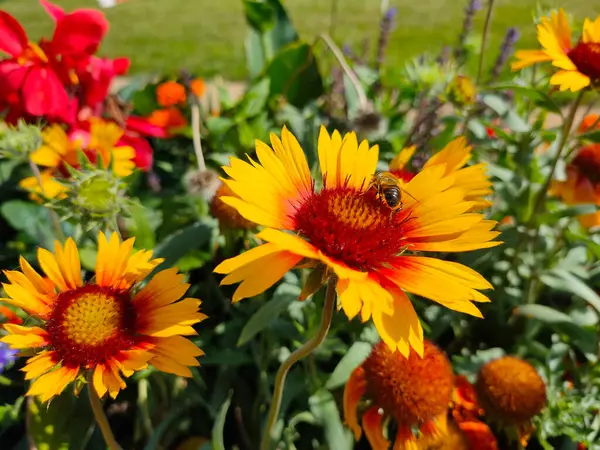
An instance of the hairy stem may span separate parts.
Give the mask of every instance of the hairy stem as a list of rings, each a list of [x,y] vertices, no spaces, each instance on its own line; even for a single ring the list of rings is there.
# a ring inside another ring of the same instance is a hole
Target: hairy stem
[[[328,282],[322,316],[321,323],[317,332],[314,336],[299,348],[292,353],[281,365],[276,375],[274,390],[268,416],[261,443],[261,450],[269,450],[272,429],[277,420],[281,403],[286,376],[291,368],[295,363],[309,355],[323,342],[327,335],[331,324],[336,301],[336,293],[335,291],[336,277],[331,277]]]
[[[111,429],[103,409],[102,404],[94,387],[90,375],[88,378],[88,393],[90,402],[94,415],[96,421],[99,427],[105,441],[110,450],[123,450],[117,442]]]

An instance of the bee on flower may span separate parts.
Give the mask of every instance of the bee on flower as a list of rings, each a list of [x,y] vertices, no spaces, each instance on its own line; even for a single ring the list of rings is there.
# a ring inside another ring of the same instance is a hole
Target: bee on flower
[[[196,335],[193,325],[207,318],[198,311],[201,302],[194,298],[182,298],[190,286],[183,282],[184,275],[177,273],[177,269],[167,269],[156,273],[144,287],[139,285],[161,263],[162,259],[152,259],[152,251],[133,251],[134,238],[122,242],[114,232],[108,239],[103,233],[98,233],[98,252],[94,279],[85,282],[82,276],[79,253],[76,245],[70,237],[64,245],[56,241],[54,253],[42,248],[38,249],[38,262],[46,277],[42,277],[24,258],[20,257],[20,270],[4,271],[8,283],[2,284],[6,297],[0,301],[22,309],[31,316],[27,326],[7,323],[3,326],[8,333],[0,341],[17,350],[32,350],[34,354],[23,368],[26,380],[33,380],[27,395],[38,396],[43,403],[59,394],[71,383],[84,376],[100,398],[107,393],[113,398],[126,386],[124,379],[150,365],[161,371],[187,377],[192,376],[189,366],[199,366],[197,359],[204,352],[183,336]]]
[[[475,303],[490,301],[481,291],[492,287],[481,275],[462,265],[424,256],[416,256],[412,252],[460,252],[497,246],[497,232],[492,230],[497,223],[472,210],[480,203],[482,193],[490,193],[487,176],[479,176],[482,166],[463,167],[471,155],[460,139],[449,145],[456,151],[441,151],[417,174],[401,185],[400,200],[403,206],[392,211],[373,182],[378,160],[378,148],[357,140],[356,134],[349,133],[342,137],[337,131],[330,135],[323,126],[318,139],[318,150],[322,179],[322,189],[316,189],[316,181],[312,179],[305,155],[296,138],[284,127],[281,138],[271,134],[271,147],[260,141],[255,142],[258,161],[245,162],[234,157],[224,169],[229,178],[223,180],[236,196],[222,197],[223,202],[233,207],[246,219],[265,227],[257,236],[264,244],[220,264],[214,271],[226,275],[221,284],[241,283],[233,295],[233,302],[258,295],[270,287],[301,262],[321,271],[326,279],[334,277],[340,307],[351,320],[358,315],[363,322],[372,318],[382,339],[393,351],[398,350],[408,358],[411,346],[419,355],[423,355],[423,330],[406,291],[431,299],[451,309],[481,318]]]

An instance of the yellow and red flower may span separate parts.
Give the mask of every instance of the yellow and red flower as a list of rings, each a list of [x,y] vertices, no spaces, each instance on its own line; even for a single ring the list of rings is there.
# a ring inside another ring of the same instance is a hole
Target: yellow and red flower
[[[477,447],[472,447],[464,434],[454,422],[448,421],[446,432],[442,434],[430,435],[424,435],[419,438],[416,443],[417,450],[484,450]]]
[[[485,209],[492,204],[484,198],[492,193],[491,187],[492,183],[487,174],[487,164],[481,163],[466,167],[465,166],[472,156],[472,148],[462,136],[450,142],[440,151],[427,160],[422,170],[433,167],[438,164],[444,164],[447,175],[452,173],[457,177],[454,185],[464,188],[468,193],[464,200],[476,202],[470,210]],[[417,173],[407,168],[416,150],[416,146],[412,146],[402,150],[390,163],[390,172],[400,179],[403,184],[408,183]]]
[[[126,385],[122,377],[128,377],[150,364],[161,371],[189,377],[191,373],[188,366],[199,366],[197,359],[203,352],[183,336],[196,334],[192,326],[207,317],[197,311],[201,301],[193,298],[180,299],[189,287],[175,268],[159,272],[140,290],[139,285],[163,260],[152,258],[152,251],[132,251],[134,238],[123,242],[113,233],[108,241],[103,232],[98,235],[98,252],[94,281],[85,282],[82,276],[78,248],[70,237],[64,246],[56,241],[54,254],[44,249],[38,249],[38,261],[47,278],[43,278],[24,258],[20,259],[21,271],[4,271],[9,283],[2,284],[6,295],[1,301],[23,309],[38,321],[34,326],[3,325],[9,334],[0,340],[15,349],[33,349],[37,354],[28,360],[24,369],[26,381],[35,379],[26,395],[38,395],[43,402],[62,392],[68,384],[85,375],[89,377],[92,386],[101,397],[107,393],[114,398]]]
[[[446,433],[446,416],[451,397],[453,385],[453,375],[452,368],[445,354],[432,343],[426,340],[422,357],[413,351],[407,358],[392,350],[382,342],[376,345],[367,359],[351,374],[344,391],[344,417],[358,442],[363,429],[368,440],[374,450],[387,450],[390,444],[383,432],[387,419],[393,418],[398,428],[393,449],[398,450],[416,446],[416,438],[412,431],[412,427],[419,427],[422,434],[431,436]],[[370,403],[362,418],[362,429],[358,422],[357,411],[360,402],[363,398]]]
[[[35,199],[40,194],[47,198],[61,198],[67,189],[57,180],[68,175],[65,164],[74,167],[79,167],[79,158],[82,152],[93,164],[100,160],[104,167],[110,167],[117,176],[126,176],[132,173],[135,166],[133,160],[135,156],[135,150],[129,146],[121,146],[117,145],[123,134],[123,130],[113,122],[95,118],[90,120],[89,132],[84,130],[76,130],[68,134],[60,125],[54,124],[42,131],[43,145],[31,155],[31,159],[34,164],[47,168],[41,172],[41,187],[39,180],[35,177],[29,177],[24,179],[19,183],[21,187],[31,192]]]
[[[156,96],[158,104],[163,107],[175,106],[184,103],[186,100],[186,94],[185,87],[181,84],[175,81],[166,81],[157,86],[156,92]]]
[[[475,386],[478,400],[484,410],[486,417],[498,422],[507,427],[515,427],[523,444],[525,445],[532,431],[531,420],[535,415],[539,414],[546,405],[547,400],[545,383],[531,364],[521,359],[511,356],[506,356],[487,363],[480,368]]]
[[[567,205],[588,204],[600,205],[600,144],[589,144],[580,148],[571,162],[567,165],[566,172],[566,180],[562,181],[554,180],[551,187],[551,193],[560,197]],[[600,225],[600,212],[596,212],[579,216],[578,219],[583,227],[589,228]]]
[[[328,267],[328,275],[336,275],[339,304],[350,320],[360,314],[362,322],[372,318],[383,340],[390,348],[408,356],[411,345],[419,355],[423,353],[423,330],[406,291],[431,299],[454,310],[481,317],[481,313],[473,303],[490,301],[478,290],[492,287],[480,274],[460,264],[422,256],[404,255],[406,251],[460,252],[496,246],[500,243],[492,240],[500,233],[492,231],[497,222],[485,220],[483,215],[469,212],[478,202],[470,199],[479,189],[462,177],[451,154],[446,153],[403,185],[402,209],[393,213],[369,186],[375,172],[379,148],[370,146],[366,140],[359,144],[355,132],[342,137],[337,131],[330,136],[323,126],[318,139],[318,151],[323,183],[323,189],[316,189],[303,151],[295,137],[284,127],[281,139],[271,133],[272,148],[260,141],[255,144],[259,162],[231,158],[231,166],[223,168],[230,178],[224,180],[236,197],[222,197],[223,201],[236,209],[246,219],[267,227],[257,235],[265,244],[220,264],[214,272],[228,274],[221,283],[226,285],[242,282],[233,295],[233,302],[257,295],[273,285],[303,259]]]
[[[583,25],[583,32],[577,43],[573,47],[571,35],[571,31],[565,11],[561,8],[556,12],[552,12],[549,17],[543,17],[537,28],[538,40],[543,50],[523,50],[516,52],[517,61],[511,64],[512,70],[517,70],[541,62],[552,62],[552,65],[561,69],[551,77],[550,84],[558,86],[561,91],[569,90],[576,92],[600,80],[600,15],[593,21],[586,18]]]

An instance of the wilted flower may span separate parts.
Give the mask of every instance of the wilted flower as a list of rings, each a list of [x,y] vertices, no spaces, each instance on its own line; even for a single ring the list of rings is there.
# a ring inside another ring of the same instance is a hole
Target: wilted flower
[[[541,62],[550,62],[560,70],[551,77],[550,84],[559,86],[561,91],[569,89],[574,92],[583,89],[592,83],[600,80],[600,15],[593,21],[586,18],[583,25],[583,33],[575,46],[572,45],[571,31],[565,11],[561,8],[556,12],[552,12],[549,17],[543,17],[537,28],[539,41],[543,50],[521,50],[516,53],[517,61],[512,64],[512,69],[517,70]]]
[[[484,410],[487,417],[507,425],[522,425],[526,423],[543,410],[546,404],[546,387],[544,382],[532,365],[521,359],[511,356],[506,356],[485,364],[479,371],[475,386],[478,400]]]
[[[210,204],[211,214],[219,220],[220,227],[224,229],[245,229],[250,230],[256,228],[256,224],[246,219],[233,207],[223,201],[223,197],[236,197],[233,192],[226,184],[222,184],[216,192]]]
[[[391,350],[383,343],[376,344],[369,356],[351,375],[344,390],[344,417],[358,442],[362,432],[357,416],[357,408],[362,398],[370,402],[362,418],[362,426],[369,442],[374,450],[387,450],[390,444],[384,436],[384,424],[387,418],[391,418],[395,421],[397,428],[394,448],[401,449],[406,445],[414,445],[416,438],[411,430],[415,427],[420,428],[422,434],[427,436],[446,433],[446,414],[451,398],[453,383],[452,367],[445,354],[432,343],[425,339],[423,357],[413,351],[407,358]]]
[[[197,359],[203,352],[183,336],[196,334],[192,326],[206,317],[197,311],[201,302],[193,297],[178,301],[190,287],[176,269],[161,270],[144,287],[138,286],[163,260],[152,259],[152,252],[143,250],[132,252],[134,238],[121,243],[115,232],[108,241],[103,233],[98,234],[98,251],[94,281],[86,281],[82,278],[79,254],[76,244],[69,238],[64,246],[56,241],[54,254],[44,249],[38,249],[38,261],[47,278],[42,278],[24,258],[20,259],[21,271],[4,271],[9,283],[2,284],[7,296],[2,301],[23,309],[35,319],[38,325],[26,326],[7,324],[3,327],[10,333],[0,340],[15,349],[34,349],[38,354],[29,359],[23,370],[27,380],[35,379],[26,395],[36,395],[44,402],[61,393],[69,383],[87,375],[92,387],[101,398],[107,391],[113,399],[126,385],[121,375],[128,377],[150,364],[161,371],[187,377],[192,375],[188,366],[199,366]]]
[[[184,103],[186,100],[186,94],[185,87],[181,84],[175,81],[166,81],[157,86],[156,91],[156,96],[158,104],[163,107],[175,106]]]
[[[260,294],[274,284],[303,259],[337,277],[337,291],[341,307],[350,319],[359,315],[363,322],[372,317],[382,339],[390,348],[408,356],[410,346],[422,355],[423,333],[419,320],[405,290],[431,299],[452,309],[480,317],[480,313],[473,303],[490,301],[478,290],[492,287],[479,274],[461,264],[405,253],[416,251],[454,252],[493,247],[500,243],[492,241],[499,234],[490,230],[496,224],[479,214],[465,214],[475,203],[465,199],[473,193],[471,184],[462,182],[455,170],[462,164],[437,164],[423,170],[402,187],[402,208],[393,212],[371,187],[378,159],[378,148],[369,146],[367,140],[359,144],[354,132],[343,137],[336,131],[330,136],[323,126],[319,135],[318,150],[324,188],[316,190],[304,153],[295,137],[284,127],[281,139],[271,133],[271,147],[257,140],[258,163],[232,158],[229,167],[222,168],[231,178],[224,180],[237,197],[222,197],[223,201],[236,209],[246,219],[267,227],[257,235],[265,244],[220,264],[214,271],[227,274],[221,284],[241,283],[233,295],[233,302]]]
[[[564,202],[569,205],[586,204],[600,205],[600,144],[590,144],[582,147],[578,150],[575,156],[567,166],[566,171],[566,180],[562,181],[554,180],[551,187],[551,193],[561,197]],[[579,216],[578,218],[583,227],[589,228],[600,225],[600,212],[596,212]]]

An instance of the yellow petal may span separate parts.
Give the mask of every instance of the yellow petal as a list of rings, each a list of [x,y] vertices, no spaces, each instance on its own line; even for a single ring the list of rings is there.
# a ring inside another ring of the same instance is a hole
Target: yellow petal
[[[105,368],[102,364],[96,366],[93,373],[92,383],[92,387],[88,387],[94,389],[98,395],[101,399],[107,392],[107,388],[104,383],[103,379]]]
[[[389,166],[390,170],[394,171],[397,170],[402,170],[411,159],[415,152],[417,147],[414,145],[409,147],[401,149],[400,153],[391,160]]]
[[[38,355],[29,359],[28,360],[26,365],[21,370],[25,372],[25,380],[30,380],[36,378],[49,371],[49,370],[57,365],[57,363],[54,359],[54,355],[53,352],[43,352]]]
[[[537,63],[551,61],[552,59],[545,51],[541,50],[520,50],[515,53],[515,56],[518,60],[512,63],[511,64],[511,70],[516,71]]]
[[[182,298],[191,285],[183,282],[185,275],[177,273],[178,268],[170,268],[156,274],[148,283],[148,284],[137,293],[132,300],[139,314],[143,311],[152,310],[172,303]]]
[[[576,92],[590,85],[591,82],[589,77],[577,71],[559,71],[552,76],[550,80],[550,84],[559,86],[560,91],[572,90],[572,92]]]
[[[171,373],[179,376],[186,377],[192,377],[192,374],[190,370],[187,366],[180,364],[170,358],[163,356],[156,356],[150,360],[150,364],[160,371],[167,373]]]
[[[45,249],[39,247],[38,252],[38,260],[42,269],[47,276],[54,284],[59,290],[63,292],[69,289],[68,285],[64,278],[61,270],[55,257],[52,253]]]
[[[77,246],[72,238],[68,238],[65,245],[64,249],[58,241],[55,242],[55,257],[60,271],[64,279],[68,289],[75,289],[82,286],[83,284],[81,273],[81,266]]]

